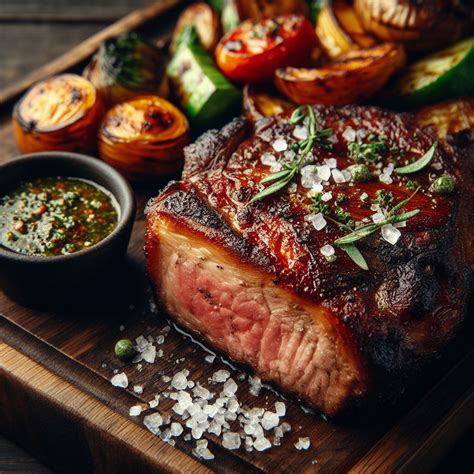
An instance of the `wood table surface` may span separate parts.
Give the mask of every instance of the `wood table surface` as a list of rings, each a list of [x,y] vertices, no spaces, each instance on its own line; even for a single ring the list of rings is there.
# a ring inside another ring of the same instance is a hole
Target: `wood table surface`
[[[146,5],[151,0],[0,0],[0,89],[10,85],[23,76],[69,49],[133,9]],[[52,471],[38,462],[25,452],[3,437],[0,432],[0,472],[47,473]],[[472,473],[474,469],[474,457],[471,452],[474,430],[471,430],[452,450],[436,469],[436,473]]]

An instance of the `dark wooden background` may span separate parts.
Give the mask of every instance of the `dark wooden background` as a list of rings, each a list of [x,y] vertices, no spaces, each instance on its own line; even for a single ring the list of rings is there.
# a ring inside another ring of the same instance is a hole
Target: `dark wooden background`
[[[0,89],[11,84],[24,75],[58,56],[130,11],[150,3],[150,0],[0,0]],[[48,468],[40,464],[19,448],[0,435],[0,473],[10,472],[39,473],[51,472]],[[437,468],[436,473],[472,473],[474,469],[474,457],[472,453],[473,430],[455,446],[452,451]]]

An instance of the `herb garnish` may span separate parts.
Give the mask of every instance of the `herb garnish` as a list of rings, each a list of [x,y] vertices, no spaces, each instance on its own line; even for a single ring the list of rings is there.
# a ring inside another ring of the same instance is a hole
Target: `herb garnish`
[[[353,244],[353,243],[369,236],[385,225],[403,222],[413,217],[419,213],[421,209],[417,209],[397,214],[399,210],[406,206],[418,191],[420,188],[419,186],[408,198],[401,201],[397,204],[386,214],[386,218],[380,222],[364,225],[335,241],[335,245],[341,246],[342,245]]]
[[[427,166],[431,161],[433,157],[437,147],[438,143],[434,142],[430,148],[421,158],[416,161],[405,166],[393,169],[395,173],[402,174],[410,174],[419,171]]]
[[[306,117],[308,120],[308,138],[302,140],[294,144],[292,148],[298,156],[290,163],[284,165],[283,170],[272,174],[264,178],[260,183],[274,183],[258,193],[250,200],[249,204],[273,194],[286,187],[293,179],[300,169],[305,157],[313,148],[316,145],[327,148],[332,145],[326,140],[334,133],[330,128],[319,130],[317,122],[312,106],[299,106],[292,114],[290,119],[290,123],[295,125],[301,123]]]
[[[388,151],[387,144],[383,137],[372,134],[368,136],[369,143],[361,143],[355,142],[349,143],[348,148],[349,156],[357,162],[363,161],[368,162],[375,162],[381,160],[383,154]]]

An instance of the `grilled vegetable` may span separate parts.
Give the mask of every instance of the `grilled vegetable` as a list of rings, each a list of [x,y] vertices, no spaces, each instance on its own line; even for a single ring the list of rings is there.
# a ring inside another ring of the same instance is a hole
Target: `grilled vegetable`
[[[170,50],[173,54],[176,51],[180,35],[182,34],[185,27],[192,25],[195,29],[201,46],[208,52],[213,52],[222,34],[221,30],[220,19],[218,15],[211,6],[203,2],[199,2],[191,5],[184,10],[179,17],[174,30],[170,46]]]
[[[133,181],[148,181],[161,177],[176,175],[180,172],[183,162],[183,147],[189,143],[189,127],[186,117],[173,105],[166,100],[157,96],[143,96],[117,105],[110,109],[102,121],[99,131],[99,153],[101,158],[116,168]]]
[[[18,149],[24,153],[50,150],[63,151],[73,151],[87,153],[93,153],[96,148],[96,137],[99,124],[103,111],[103,105],[93,85],[87,80],[80,76],[72,74],[65,74],[42,81],[31,88],[19,101],[14,108],[13,115],[13,123],[14,133]]]
[[[242,21],[248,19],[255,19],[268,18],[286,14],[296,14],[308,17],[309,15],[309,10],[308,3],[304,0],[265,0],[256,2],[255,0],[234,0],[239,17]]]
[[[474,98],[465,98],[456,100],[448,101],[421,109],[416,115],[417,122],[422,125],[427,126],[434,126],[437,130],[438,134],[441,138],[445,138],[447,134],[457,133],[466,130],[474,130]]]
[[[354,6],[365,30],[372,33],[384,41],[391,41],[403,43],[408,49],[416,51],[428,51],[457,40],[461,38],[469,22],[468,16],[463,17],[457,14],[453,10],[458,2],[442,0],[354,0]]]
[[[247,20],[223,37],[216,48],[216,61],[219,67],[226,77],[237,82],[267,82],[272,80],[275,70],[281,67],[303,65],[309,58],[313,48],[316,44],[316,39],[311,22],[301,15],[282,15],[272,18],[268,18],[257,21]]]
[[[165,60],[160,50],[146,41],[134,32],[104,42],[98,51],[84,71],[83,75],[92,82],[108,105],[113,105],[143,94],[156,94],[163,97],[168,95],[168,85],[165,70]]]
[[[266,86],[264,88],[248,84],[244,87],[243,98],[243,110],[245,115],[249,120],[254,121],[266,117],[273,116],[288,110],[295,108],[295,104],[280,96],[279,93]]]
[[[327,0],[323,5],[318,15],[316,26],[316,32],[319,42],[327,56],[333,59],[354,49],[370,47],[376,44],[375,39],[366,33],[362,27],[360,21],[351,5],[343,0]]]
[[[211,58],[193,39],[193,28],[189,28],[185,33],[175,55],[169,63],[167,72],[182,107],[197,129],[211,128],[222,124],[239,112],[241,98],[241,94],[216,68]]]
[[[292,68],[280,69],[276,71],[275,82],[279,90],[296,103],[301,104],[311,104],[340,105],[352,103],[370,96],[384,85],[390,76],[405,64],[405,55],[402,47],[392,43],[385,43],[374,47],[351,51],[334,62],[320,68],[309,69],[303,68]]]
[[[394,98],[394,106],[400,108],[408,108],[417,107],[448,99],[474,94],[474,36],[443,50],[433,54],[410,65],[398,79],[391,94]]]

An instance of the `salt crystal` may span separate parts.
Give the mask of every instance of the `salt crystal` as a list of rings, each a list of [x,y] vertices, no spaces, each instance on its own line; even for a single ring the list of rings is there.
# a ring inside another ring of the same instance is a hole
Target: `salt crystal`
[[[184,391],[180,391],[178,395],[178,396],[177,400],[181,408],[186,409],[192,405],[193,403],[192,398],[190,394]]]
[[[173,405],[172,410],[177,414],[180,416],[182,416],[185,412],[186,410],[178,403],[177,403]]]
[[[363,192],[360,196],[360,200],[362,201],[366,201],[369,197],[369,195],[365,192]]]
[[[144,386],[138,385],[134,385],[133,390],[134,392],[138,394],[142,394],[144,390],[143,387]]]
[[[253,446],[257,451],[263,451],[268,449],[271,448],[272,444],[271,443],[268,439],[263,436],[261,436],[254,441]]]
[[[240,406],[240,405],[237,399],[234,397],[229,400],[227,407],[230,412],[235,413],[239,410]]]
[[[389,175],[385,173],[381,173],[379,176],[379,181],[385,184],[390,184],[394,181],[393,180]]]
[[[327,138],[327,141],[333,144],[339,143],[338,142],[338,138],[336,134],[333,134]]]
[[[333,158],[327,158],[329,159],[325,159],[324,162],[328,167],[332,169],[337,167],[337,159]]]
[[[230,372],[224,369],[221,369],[213,373],[212,377],[212,381],[218,383],[222,383],[226,381],[230,376]]]
[[[367,130],[363,129],[359,129],[356,131],[357,139],[360,140],[361,140],[365,138],[368,134]]]
[[[190,379],[187,383],[187,387],[191,389],[195,386],[195,382],[191,380]]]
[[[250,383],[249,393],[254,396],[258,396],[260,392],[262,386],[261,381],[262,380],[258,377],[249,376],[249,385]]]
[[[443,166],[442,163],[438,162],[435,162],[431,164],[431,167],[436,170],[441,170]]]
[[[317,174],[320,179],[320,181],[328,181],[331,175],[331,168],[326,164],[327,165],[318,166],[317,169]]]
[[[172,387],[178,390],[182,390],[186,388],[187,386],[187,379],[183,372],[177,372],[173,377],[171,384]]]
[[[288,186],[288,193],[290,194],[294,194],[297,190],[297,184],[293,182],[293,183],[290,184],[290,186]]]
[[[310,439],[307,437],[300,437],[296,443],[294,443],[295,448],[299,450],[307,450],[310,446]]]
[[[140,336],[136,338],[136,349],[141,352],[142,351],[151,344],[149,342],[143,335],[140,335]]]
[[[383,168],[382,172],[388,176],[391,176],[393,172],[394,168],[394,164],[392,163],[388,163],[386,167]]]
[[[312,224],[316,230],[320,231],[321,230],[326,226],[327,222],[324,217],[322,213],[317,213],[319,214],[310,214],[306,215],[304,219]]]
[[[320,177],[317,170],[317,167],[313,165],[308,165],[303,167],[300,171],[301,177],[301,184],[304,188],[311,189],[315,185],[321,182],[322,179]]]
[[[165,336],[161,335],[160,335],[156,337],[156,340],[157,344],[163,344],[165,340]]]
[[[327,192],[323,194],[322,193],[321,199],[323,202],[327,202],[331,200],[332,198],[332,192]]]
[[[283,139],[280,138],[276,140],[275,141],[272,145],[274,150],[278,152],[285,151],[288,147],[288,143]]]
[[[334,247],[329,244],[323,245],[320,249],[321,254],[326,257],[331,257],[335,255],[335,251]]]
[[[286,404],[280,401],[276,401],[278,402],[275,402],[275,410],[279,417],[281,417],[285,416],[286,412]]]
[[[163,382],[165,383],[169,383],[171,381],[171,377],[167,376],[168,375],[164,375],[161,377]]]
[[[222,431],[221,424],[220,424],[214,420],[210,423],[210,425],[207,431],[211,434],[215,434],[216,436],[220,436]]]
[[[164,334],[166,334],[170,332],[171,328],[169,325],[167,325],[163,327],[160,332]]]
[[[139,416],[142,412],[143,411],[142,406],[138,405],[136,405],[129,408],[129,415],[133,417]]]
[[[373,222],[375,223],[379,223],[385,220],[386,218],[384,214],[380,212],[375,212],[371,217]]]
[[[264,415],[262,419],[261,425],[265,430],[269,430],[275,428],[279,423],[279,418],[278,414],[273,412],[267,411]]]
[[[190,433],[188,433],[183,437],[184,441],[190,441],[192,438]]]
[[[352,177],[352,173],[351,173],[350,169],[346,168],[346,169],[341,170],[342,174],[343,175],[346,182],[350,181]]]
[[[216,357],[217,356],[213,355],[209,354],[210,355],[205,356],[205,361],[209,363],[213,363]]]
[[[159,399],[155,398],[155,399],[149,401],[148,404],[150,408],[154,408],[158,407],[159,403]]]
[[[294,128],[293,132],[293,136],[297,139],[300,140],[304,140],[308,138],[308,130],[306,126],[302,126],[298,125]]]
[[[123,388],[127,388],[128,386],[128,378],[126,374],[122,372],[115,375],[111,378],[111,384],[116,387]]]
[[[348,142],[354,142],[356,138],[356,131],[351,127],[347,127],[344,131],[342,135],[343,138]]]
[[[283,422],[280,426],[284,433],[291,431],[291,425],[287,422]]]
[[[258,423],[254,426],[253,438],[259,438],[264,436],[264,431],[262,426]]]
[[[261,163],[266,166],[272,166],[277,163],[276,156],[270,153],[266,152],[264,153],[263,153],[260,159]]]
[[[143,424],[148,428],[148,430],[154,434],[158,434],[160,426],[163,424],[163,420],[161,415],[159,413],[155,413],[144,417]]]
[[[336,183],[342,183],[346,182],[346,179],[344,175],[340,170],[336,168],[337,169],[332,169],[331,172],[333,178]]]
[[[231,378],[230,378],[224,383],[223,390],[224,395],[229,397],[234,395],[238,388],[238,387],[235,381]]]
[[[193,455],[194,455],[199,458],[205,460],[210,460],[214,459],[214,455],[212,453],[208,448],[208,441],[206,440],[198,440],[196,443],[196,448],[192,450]]]
[[[205,431],[201,428],[202,427],[196,426],[192,428],[191,433],[192,437],[195,439],[200,439],[202,436],[204,432]]]
[[[146,348],[141,354],[144,360],[149,363],[153,364],[155,362],[156,354],[156,347],[152,345]]]
[[[222,446],[227,449],[231,450],[235,450],[240,448],[241,444],[241,439],[238,432],[229,432],[223,434]]]
[[[399,239],[401,235],[401,232],[395,227],[391,224],[387,224],[383,226],[382,227],[381,232],[383,239],[390,243],[390,244],[395,245]]]
[[[400,221],[402,222],[393,223],[394,227],[399,228],[401,228],[406,227],[407,223],[406,221]]]

